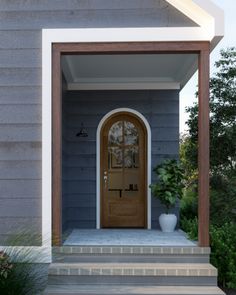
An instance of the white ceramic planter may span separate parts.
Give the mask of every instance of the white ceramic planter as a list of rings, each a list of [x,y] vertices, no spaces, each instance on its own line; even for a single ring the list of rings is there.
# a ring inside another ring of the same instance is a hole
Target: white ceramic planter
[[[159,223],[162,230],[162,232],[173,232],[175,229],[177,222],[177,218],[175,214],[161,214],[159,218]]]

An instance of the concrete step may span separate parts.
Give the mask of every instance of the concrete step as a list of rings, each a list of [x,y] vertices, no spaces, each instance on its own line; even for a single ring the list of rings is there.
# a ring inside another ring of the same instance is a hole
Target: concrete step
[[[211,265],[202,263],[200,264],[189,263],[191,264],[166,263],[160,264],[162,263],[52,263],[49,268],[49,284],[104,284],[108,283],[113,284],[139,284],[146,285],[150,284],[155,285],[183,285],[187,286],[192,285],[209,285],[213,286],[217,284],[217,269]]]
[[[217,287],[213,287],[209,286],[208,287],[194,286],[189,287],[183,286],[146,286],[128,285],[124,286],[116,285],[104,285],[100,286],[84,285],[52,285],[47,287],[45,291],[44,295],[58,295],[56,294],[65,295],[100,295],[160,295],[225,295],[225,293]]]
[[[162,263],[209,263],[210,248],[192,247],[167,247],[145,246],[85,246],[87,247],[79,246],[73,247],[67,246],[62,247],[57,247],[53,248],[53,261],[56,262],[125,262],[131,262],[140,263],[144,262],[151,263],[149,262]]]

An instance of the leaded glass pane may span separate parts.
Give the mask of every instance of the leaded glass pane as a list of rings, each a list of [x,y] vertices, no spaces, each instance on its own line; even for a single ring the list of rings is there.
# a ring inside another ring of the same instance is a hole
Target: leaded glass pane
[[[109,131],[108,138],[108,144],[111,145],[121,144],[123,141],[123,122],[121,121],[117,121],[119,122],[114,123],[111,127]]]
[[[138,135],[138,130],[134,124],[130,122],[126,121],[124,121],[124,141],[125,145],[138,145],[139,138]]]

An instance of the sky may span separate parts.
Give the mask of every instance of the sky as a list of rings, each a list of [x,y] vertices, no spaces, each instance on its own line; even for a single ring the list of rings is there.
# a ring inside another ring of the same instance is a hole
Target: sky
[[[225,33],[224,37],[211,54],[210,59],[211,70],[211,75],[215,72],[214,65],[215,61],[217,61],[220,57],[220,49],[235,46],[236,48],[236,18],[235,14],[236,10],[236,0],[211,0],[216,4],[224,10],[225,16]],[[180,132],[183,133],[187,131],[187,127],[185,123],[188,117],[187,113],[185,112],[185,108],[192,105],[196,100],[195,95],[194,95],[197,89],[197,72],[181,91],[180,96]]]

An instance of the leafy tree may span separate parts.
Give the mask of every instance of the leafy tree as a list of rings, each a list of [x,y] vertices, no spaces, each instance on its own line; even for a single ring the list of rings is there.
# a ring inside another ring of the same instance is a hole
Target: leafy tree
[[[221,57],[215,64],[216,72],[210,80],[210,170],[211,174],[210,181],[210,189],[211,205],[210,210],[212,223],[219,225],[225,222],[236,221],[236,48],[230,48],[225,50],[221,50]],[[182,137],[180,152],[181,161],[185,168],[187,179],[187,185],[184,196],[181,203],[181,216],[189,218],[197,215],[197,164],[198,110],[198,105],[196,104],[186,110],[190,114],[187,122],[189,129],[189,134]]]
[[[210,160],[211,172],[214,173],[226,174],[231,173],[235,174],[236,168],[236,48],[229,48],[225,50],[221,50],[221,57],[215,64],[217,71],[210,80]],[[189,163],[189,167],[193,170],[197,168],[197,148],[198,126],[197,122],[198,118],[198,105],[194,103],[194,105],[186,109],[189,114],[189,118],[187,122],[189,129],[189,136],[185,140],[184,154]]]

